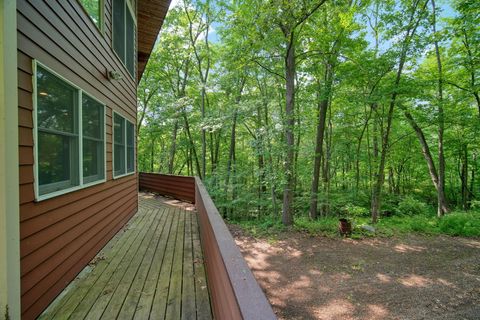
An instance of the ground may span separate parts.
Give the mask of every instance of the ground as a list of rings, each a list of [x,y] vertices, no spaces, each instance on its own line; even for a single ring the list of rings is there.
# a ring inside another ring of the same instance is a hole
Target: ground
[[[480,319],[480,239],[457,238],[442,236],[429,237],[416,235],[388,238],[374,238],[359,240],[313,236],[296,231],[286,231],[274,237],[252,238],[237,226],[231,225],[230,230],[259,283],[265,292],[279,319],[315,319],[330,320],[369,319]]]

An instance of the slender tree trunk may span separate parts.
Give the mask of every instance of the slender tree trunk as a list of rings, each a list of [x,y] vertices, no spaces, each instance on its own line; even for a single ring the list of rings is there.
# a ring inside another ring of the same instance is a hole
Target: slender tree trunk
[[[202,153],[201,162],[201,176],[205,178],[206,170],[206,131],[204,127],[202,125],[201,134]],[[205,120],[205,96],[206,94],[205,89],[205,85],[206,84],[202,83],[201,100],[201,112],[202,120]]]
[[[150,172],[154,172],[154,155],[155,143],[155,139],[151,139],[151,151],[150,168]]]
[[[295,102],[295,75],[296,71],[295,58],[295,46],[294,33],[292,32],[288,33],[287,52],[285,59],[286,96],[285,113],[285,132],[286,144],[285,173],[286,183],[285,181],[283,200],[282,221],[284,225],[288,226],[293,223],[293,204],[294,174],[294,143],[295,143],[293,130],[295,122],[294,110]]]
[[[185,111],[183,111],[182,114],[184,119],[185,127],[185,128],[189,142],[191,149],[194,158],[197,171],[197,175],[198,174],[200,179],[203,179],[202,173],[200,167],[200,165],[197,154],[193,139],[191,135],[191,133],[189,123]]]
[[[468,147],[466,143],[462,144],[460,159],[461,159],[461,192],[462,206],[463,210],[467,210],[469,206],[469,199],[468,176]]]
[[[376,174],[372,197],[371,205],[372,223],[377,223],[379,212],[381,205],[381,196],[384,179],[384,174],[389,142],[389,138],[392,125],[395,104],[398,94],[398,90],[408,50],[411,40],[414,35],[420,21],[421,17],[418,17],[416,22],[413,24],[419,1],[416,1],[415,5],[411,14],[409,25],[411,28],[407,30],[402,46],[402,51],[399,59],[399,63],[394,84],[395,89],[391,96],[387,116],[387,125],[382,138],[382,147],[379,166]],[[428,2],[426,1],[422,10],[424,10]]]
[[[319,101],[318,106],[318,115],[316,139],[314,161],[314,166],[311,190],[310,209],[309,211],[311,219],[317,219],[318,191],[320,176],[320,170],[323,148],[323,144],[326,120],[328,106],[329,106],[330,93],[331,89],[333,73],[333,67],[328,62],[325,66],[325,88],[324,92],[318,92],[318,97]]]
[[[366,119],[360,135],[357,140],[356,154],[355,159],[355,194],[356,196],[360,187],[360,155],[363,138],[367,130],[372,113],[372,109],[368,115]],[[365,112],[366,114],[366,109]],[[368,141],[368,136],[367,139]]]
[[[268,168],[269,172],[270,188],[272,207],[274,217],[278,217],[278,209],[276,195],[276,189],[274,173],[274,165],[272,151],[272,144],[270,136],[271,132],[270,133],[270,128],[268,106],[268,101],[264,98],[263,105],[263,109],[267,140],[268,156],[268,164],[269,164]],[[265,92],[265,96],[267,96],[266,94]]]
[[[476,188],[475,190],[476,166],[476,157],[477,159],[476,153],[473,153],[472,160],[471,170],[470,189],[470,199],[474,199],[475,198],[475,194]]]
[[[227,171],[225,185],[228,192],[229,186],[230,178],[235,155],[236,130],[237,118],[237,109],[235,108],[233,116],[232,126],[231,130],[230,141],[229,155],[227,163]]]
[[[179,124],[177,119],[174,124],[174,126],[172,134],[171,144],[170,151],[168,168],[168,172],[169,174],[173,174],[174,170],[175,157],[176,151],[176,143],[178,130]]]
[[[324,200],[321,208],[321,212],[323,216],[327,216],[329,212],[329,206],[330,184],[330,177],[331,179],[330,170],[331,148],[332,142],[332,138],[333,128],[331,120],[331,108],[329,111],[328,130],[326,130],[325,139],[326,143],[325,144],[325,154],[323,158],[323,165],[322,176],[323,188]]]
[[[438,73],[438,160],[439,164],[438,175],[438,185],[437,196],[438,200],[437,211],[437,215],[441,217],[448,212],[448,207],[446,206],[445,187],[445,168],[444,145],[444,129],[445,123],[444,119],[443,98],[443,77],[442,64],[439,46],[436,37],[436,10],[435,1],[431,0],[433,15],[433,25],[434,41]]]
[[[237,95],[235,99],[235,104],[233,114],[232,125],[230,137],[230,143],[229,154],[227,162],[227,171],[225,185],[226,191],[228,195],[230,179],[233,170],[233,175],[235,175],[235,162],[236,154],[235,156],[236,138],[236,130],[238,115],[238,106],[240,103],[246,78],[242,78],[240,84],[239,90]],[[235,181],[233,181],[232,192],[233,200],[235,199],[236,195],[234,191],[235,187]]]
[[[401,105],[400,107],[403,111],[405,116],[411,127],[412,127],[416,134],[422,149],[422,153],[426,162],[432,182],[438,194],[439,183],[438,182],[438,175],[435,163],[428,144],[422,129],[418,126],[412,115]]]

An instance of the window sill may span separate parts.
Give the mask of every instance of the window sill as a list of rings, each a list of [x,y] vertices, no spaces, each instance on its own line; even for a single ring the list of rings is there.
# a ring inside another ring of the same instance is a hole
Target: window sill
[[[136,171],[134,171],[132,172],[127,173],[120,175],[112,175],[114,180],[122,178],[128,176],[136,174]]]
[[[37,196],[35,200],[35,202],[39,202],[56,197],[66,194],[81,190],[93,186],[101,184],[106,182],[106,179],[96,181],[92,182],[78,186],[72,187],[67,189],[61,190],[46,194]]]

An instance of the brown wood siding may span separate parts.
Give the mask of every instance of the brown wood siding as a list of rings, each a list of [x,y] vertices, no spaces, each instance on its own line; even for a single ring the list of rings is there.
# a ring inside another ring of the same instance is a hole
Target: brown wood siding
[[[20,206],[22,319],[34,319],[86,265],[105,244],[128,220],[138,210],[137,188],[137,174],[112,180],[112,112],[116,111],[136,124],[136,84],[111,48],[111,0],[105,0],[105,24],[103,33],[97,28],[75,0],[42,1],[32,0],[18,0],[17,4],[18,74],[19,154],[20,186]],[[106,149],[107,182],[38,202],[34,200],[33,111],[32,63],[34,58],[101,101],[106,104]],[[105,76],[108,70],[117,70],[124,77],[119,81],[109,81]]]

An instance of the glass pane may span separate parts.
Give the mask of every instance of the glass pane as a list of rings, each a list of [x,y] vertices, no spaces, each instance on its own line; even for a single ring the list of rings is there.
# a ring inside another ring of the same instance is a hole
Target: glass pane
[[[115,51],[118,55],[122,61],[125,61],[125,13],[126,5],[124,0],[113,0],[113,46]]]
[[[84,137],[89,137],[103,140],[104,114],[104,109],[103,105],[98,102],[87,95],[83,94],[82,97],[82,121],[83,131]]]
[[[80,0],[80,2],[83,6],[91,18],[98,27],[100,27],[101,19],[100,20],[101,14],[101,10],[100,3],[101,5],[101,0]]]
[[[40,194],[43,194],[79,185],[78,172],[78,138],[74,137],[48,133],[40,131],[38,133],[38,172],[39,178]]]
[[[87,139],[83,139],[83,171],[84,183],[89,183],[94,181],[104,179],[104,143]]]
[[[69,85],[65,82],[39,66],[37,66],[37,119],[39,128],[45,128],[63,132],[77,133],[76,118],[76,109],[78,97],[78,90]]]
[[[114,171],[115,175],[120,175],[125,173],[125,147],[122,145],[115,144],[114,147]]]
[[[125,119],[121,116],[115,113],[114,114],[114,171],[115,175],[120,175],[125,173]]]
[[[114,114],[114,142],[117,144],[125,144],[124,138],[125,132],[125,119],[119,115],[118,114]]]
[[[134,43],[135,35],[135,28],[134,21],[131,15],[130,10],[127,10],[126,19],[126,59],[125,63],[128,71],[134,78],[135,62],[135,41]]]
[[[127,121],[127,146],[134,146],[134,126],[131,122]]]
[[[134,147],[127,147],[127,172],[133,172],[134,170]]]

